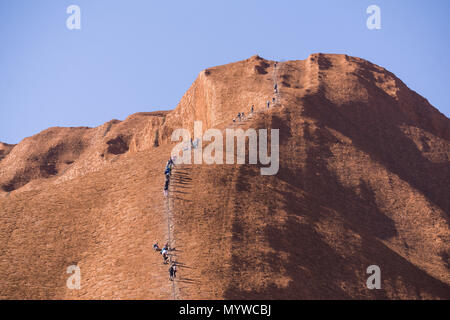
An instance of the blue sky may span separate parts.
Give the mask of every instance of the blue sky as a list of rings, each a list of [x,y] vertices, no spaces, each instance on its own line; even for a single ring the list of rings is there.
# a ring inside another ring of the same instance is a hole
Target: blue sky
[[[448,92],[450,81],[450,21],[450,0],[425,1],[403,0],[388,1],[342,0],[289,1],[237,0],[218,1],[84,0],[0,0],[0,142],[16,143],[51,126],[97,126],[112,119],[123,119],[134,112],[173,109],[202,69],[244,59],[256,54],[268,59],[303,59],[315,52],[342,53],[363,58],[380,65],[393,72],[411,88],[423,96],[448,117],[450,113],[450,96]],[[81,8],[81,30],[70,30],[66,28],[67,7],[74,4]],[[367,6],[377,4],[381,9],[381,30],[367,30]]]

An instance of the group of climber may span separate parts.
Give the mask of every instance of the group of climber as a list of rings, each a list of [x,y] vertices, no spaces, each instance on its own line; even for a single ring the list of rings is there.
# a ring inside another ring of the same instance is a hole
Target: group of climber
[[[240,121],[239,122],[244,120],[245,118],[245,114],[243,111],[242,113],[240,112],[238,113],[236,118],[233,118],[233,123],[235,123],[236,121]]]
[[[170,249],[171,250],[168,243],[166,243],[162,249],[160,249],[156,240],[153,246],[154,251],[158,252],[162,255],[163,259],[163,264],[168,264],[169,256],[168,257]],[[172,281],[176,278],[177,267],[176,262],[172,262],[170,263],[169,272],[169,280]]]
[[[233,123],[237,122],[235,121],[241,122],[239,121],[244,121],[245,119],[245,114],[244,112],[240,112],[238,113],[236,118],[233,118]],[[252,105],[250,109],[250,114],[251,116],[254,112],[254,105]]]
[[[245,120],[245,113],[243,112],[239,112],[236,118],[233,118],[233,123],[239,122]],[[271,104],[274,105],[276,104],[276,98],[274,97],[273,96],[272,101],[268,100],[267,100],[266,104],[268,110],[269,109]],[[275,81],[274,88],[274,94],[275,96],[279,93],[278,89],[278,85]],[[253,114],[254,112],[254,105],[252,105],[250,110],[250,114]],[[276,68],[277,66],[277,62],[275,62],[274,67]]]
[[[279,92],[278,91],[278,85],[276,81],[274,84],[274,93],[275,97]],[[275,105],[276,103],[276,99],[274,96],[272,99],[272,104]],[[266,103],[267,105],[267,109],[271,108],[270,107],[270,102],[269,99]],[[277,66],[277,62],[274,63],[274,67],[276,70]],[[275,78],[276,80],[276,77]]]
[[[271,101],[267,100],[266,105],[267,105],[267,109],[271,108],[270,107],[270,105]],[[276,103],[276,99],[274,96],[272,99],[272,105],[275,105]]]
[[[278,93],[278,86],[276,82],[274,85],[274,94],[277,95]],[[275,105],[276,103],[276,99],[274,96],[272,99],[272,105]],[[267,104],[267,109],[271,108],[270,107],[270,102],[268,99]]]
[[[165,182],[163,192],[164,192],[164,196],[168,197],[168,192],[172,170],[174,165],[174,162],[172,158],[170,158],[167,162],[166,167],[164,172],[165,176]]]
[[[166,164],[165,171],[164,169],[165,180],[163,192],[164,192],[164,196],[168,197],[168,193],[171,175],[174,164],[174,160],[171,156]],[[167,242],[165,245],[162,249],[160,249],[157,242],[156,241],[153,245],[153,249],[160,252],[163,258],[163,263],[168,265],[169,261],[169,252],[170,250],[169,245]],[[176,276],[177,268],[175,261],[170,263],[169,272],[169,281],[173,281]]]

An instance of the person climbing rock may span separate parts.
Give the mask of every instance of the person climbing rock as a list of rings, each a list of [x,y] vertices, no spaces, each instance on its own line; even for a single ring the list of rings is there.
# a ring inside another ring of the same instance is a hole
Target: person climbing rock
[[[192,145],[194,149],[197,149],[199,141],[199,137],[198,139],[197,137],[193,143],[193,145]]]
[[[164,251],[166,252],[162,253],[163,259],[163,263],[166,264],[167,264],[168,256],[167,251]],[[161,251],[163,252],[163,251],[165,250]]]
[[[156,241],[153,245],[154,252],[155,251],[159,251],[160,250],[157,242]]]
[[[174,163],[171,157],[167,162],[166,167],[167,168],[171,169],[169,170],[171,171],[173,167]]]
[[[166,172],[165,177],[165,183],[171,184],[170,183],[170,173]]]
[[[277,83],[275,83],[274,88],[275,95],[277,92],[278,94],[278,88]]]
[[[237,116],[239,122],[240,120],[241,122],[241,113],[239,112]]]
[[[167,175],[166,178],[166,180],[164,186],[163,193],[164,191],[164,196],[166,196],[167,198],[168,194],[169,184],[170,178],[169,180]]]
[[[168,251],[166,247],[165,247],[161,250],[161,254],[163,258],[164,262],[164,264],[166,264],[168,259]]]
[[[170,176],[171,174],[171,167],[169,166],[168,165],[165,169],[164,173],[166,176]]]
[[[251,108],[251,114],[253,114],[254,110],[254,105],[252,105]]]
[[[172,264],[169,269],[169,280],[172,281],[173,281],[174,277],[174,267]]]
[[[177,267],[175,263],[173,263],[173,278],[176,278]]]
[[[268,99],[267,104],[267,109],[269,109],[270,105],[270,101]]]

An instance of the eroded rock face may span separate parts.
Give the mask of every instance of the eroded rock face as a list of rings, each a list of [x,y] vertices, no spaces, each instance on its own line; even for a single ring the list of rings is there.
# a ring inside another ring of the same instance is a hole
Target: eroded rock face
[[[154,147],[155,141],[159,128],[164,121],[166,112],[149,113],[140,113],[130,116],[124,121],[113,120],[97,128],[81,127],[77,128],[51,128],[31,137],[25,139],[3,156],[0,167],[0,188],[7,192],[16,190],[34,180],[51,178],[57,181],[62,181],[82,175],[86,173],[98,170],[111,161],[116,156],[129,152],[135,152]]]
[[[5,158],[7,154],[11,151],[14,146],[15,145],[12,145],[0,142],[0,161],[4,158]]]
[[[450,121],[422,97],[408,88],[390,72],[365,60],[344,55],[314,54],[304,60],[277,63],[255,56],[246,60],[203,70],[173,111],[135,114],[122,121],[113,120],[97,128],[50,128],[13,146],[0,144],[0,298],[172,298],[172,289],[159,257],[151,252],[151,244],[156,240],[163,244],[167,236],[167,220],[162,189],[164,178],[162,172],[171,150],[170,136],[174,129],[185,128],[192,131],[194,120],[203,121],[203,129],[229,127],[239,111],[248,114],[253,104],[256,112],[241,128],[280,128],[280,170],[276,176],[261,176],[257,165],[184,165],[176,169],[172,190],[173,234],[178,248],[177,257],[186,267],[179,270],[190,283],[177,282],[178,297],[187,299],[230,298],[320,299],[377,298],[450,298],[449,245]],[[73,291],[66,289],[66,267],[72,264],[80,265],[83,276],[82,290]],[[366,268],[373,264],[380,265],[384,290],[368,290]],[[268,110],[265,103],[273,99],[275,79],[279,89],[278,104]]]

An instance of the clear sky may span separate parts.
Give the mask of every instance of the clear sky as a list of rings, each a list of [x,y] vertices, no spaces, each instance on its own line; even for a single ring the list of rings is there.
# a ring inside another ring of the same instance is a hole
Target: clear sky
[[[448,117],[450,113],[450,0],[417,1],[413,0],[293,0],[289,1],[239,0],[169,1],[129,0],[0,0],[0,142],[16,143],[51,126],[97,126],[112,119],[123,119],[135,112],[173,109],[202,69],[244,59],[256,54],[268,59],[303,59],[315,52],[342,53],[363,58],[380,65],[393,72],[411,88],[423,96]],[[70,30],[66,27],[67,7],[73,4],[81,8],[81,30]],[[381,30],[369,30],[366,25],[368,5],[377,4],[381,10]]]

